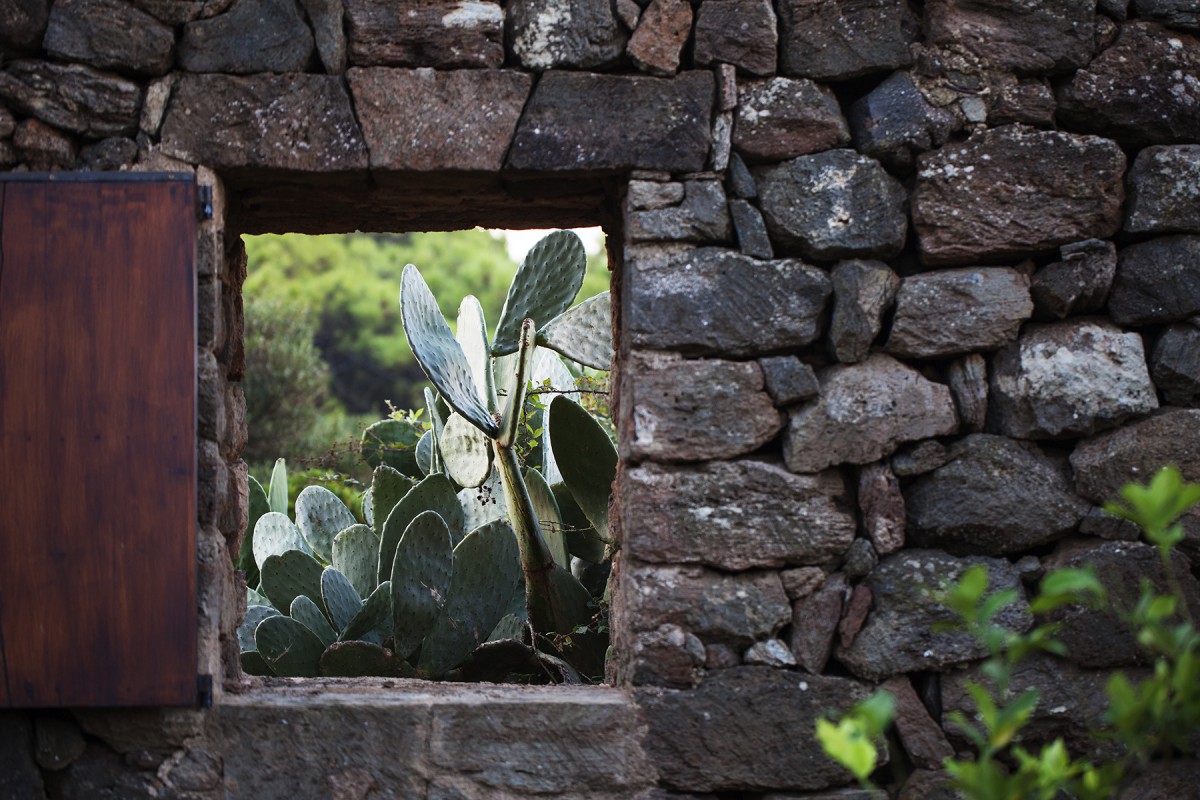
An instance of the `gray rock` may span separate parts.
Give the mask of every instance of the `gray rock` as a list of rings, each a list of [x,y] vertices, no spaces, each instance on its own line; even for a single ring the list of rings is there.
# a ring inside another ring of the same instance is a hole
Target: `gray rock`
[[[622,456],[636,460],[677,461],[698,461],[736,456],[754,451],[775,437],[783,427],[780,415],[764,388],[761,368],[754,362],[734,362],[714,359],[686,360],[672,354],[633,352],[626,364],[621,407],[628,410],[622,417],[622,431],[619,437]]]
[[[627,43],[626,52],[637,68],[648,73],[668,77],[674,75],[678,70],[682,52],[691,32],[693,16],[692,6],[685,0],[652,0],[640,16],[638,25]]]
[[[287,169],[308,172],[328,172],[364,169],[367,165],[367,151],[343,81],[337,76],[294,74],[241,77],[218,75],[184,75],[180,79],[162,125],[161,146],[164,154],[192,163],[200,163],[215,167],[258,167]],[[295,125],[297,113],[323,122],[320,126]]]
[[[1115,244],[1107,241],[1090,239],[1060,247],[1061,261],[1049,264],[1036,272],[1031,280],[1031,293],[1037,317],[1044,320],[1061,319],[1076,314],[1102,312],[1116,272],[1117,261]]]
[[[165,112],[178,77],[177,75],[170,75],[150,82],[147,87],[142,105],[139,122],[140,132],[151,138],[157,139]]]
[[[628,311],[624,318],[627,332],[636,346],[660,349],[674,349],[685,353],[748,356],[802,346],[818,339],[823,331],[826,307],[832,288],[825,272],[796,259],[761,261],[727,250],[712,248],[679,250],[637,247],[627,262],[625,289],[628,297]]]
[[[905,501],[895,474],[885,461],[864,466],[859,472],[858,491],[858,502],[864,531],[877,554],[885,556],[903,547],[905,542],[906,514]]]
[[[638,560],[657,563],[700,564],[731,571],[802,564],[824,564],[838,559],[854,539],[856,522],[847,504],[846,489],[840,474],[832,471],[813,476],[797,476],[774,464],[748,460],[681,467],[648,464],[623,471],[620,479],[625,550]]]
[[[903,449],[896,453],[891,460],[892,468],[896,475],[902,477],[910,477],[930,472],[949,462],[952,456],[948,447],[933,439],[928,439],[917,444]]]
[[[780,77],[741,81],[738,87],[738,99],[732,143],[735,150],[748,161],[778,161],[847,145],[850,140],[849,128],[832,91],[809,80]]]
[[[685,72],[672,79],[553,71],[541,77],[525,110],[508,160],[512,169],[552,171],[610,169],[648,169],[691,173],[703,169],[709,150],[714,81],[710,72]]]
[[[80,168],[92,171],[112,171],[127,167],[135,162],[139,151],[137,143],[132,139],[120,137],[111,137],[81,149],[78,160]]]
[[[209,18],[228,10],[237,0],[132,0],[132,4],[164,23],[173,27],[202,18]]]
[[[1056,101],[1053,91],[1048,80],[1044,78],[1018,78],[1013,75],[995,76],[993,86],[994,96],[988,109],[987,122],[993,127],[1014,123],[1018,123],[1039,127],[1053,127]]]
[[[811,366],[802,362],[796,356],[776,356],[758,359],[760,366],[763,370],[765,385],[775,404],[781,407],[817,396],[820,389],[815,372]]]
[[[874,341],[882,328],[883,316],[890,309],[900,285],[900,279],[884,262],[853,260],[836,263],[831,273],[834,296],[834,305],[829,336],[832,352],[840,363],[858,363],[866,358]]]
[[[950,462],[913,482],[905,492],[909,540],[922,547],[935,547],[961,554],[1005,555],[1039,547],[1073,532],[1091,506],[1075,495],[1063,471],[1031,445],[1027,447],[1005,438],[986,434],[972,434],[954,446]]]
[[[738,153],[732,151],[726,177],[726,187],[728,195],[732,198],[751,200],[756,199],[758,194],[756,182],[745,162]]]
[[[606,0],[511,0],[505,11],[505,37],[508,47],[522,67],[534,70],[546,70],[566,67],[585,69],[602,66],[618,59],[625,49],[626,36],[613,13],[612,4]]]
[[[792,621],[788,643],[798,664],[810,673],[819,674],[824,670],[832,650],[835,635],[849,588],[847,578],[842,573],[834,573],[827,578],[814,590],[793,603]]]
[[[1000,0],[932,0],[925,7],[925,31],[928,41],[937,45],[962,47],[994,65],[1018,73],[1063,72],[1086,65],[1093,52],[1095,3],[1090,0],[1047,0],[1033,4],[1017,4]]]
[[[705,646],[695,635],[685,631],[677,625],[665,624],[654,630],[639,632],[627,656],[629,681],[632,685],[639,686],[653,685],[675,688],[692,688],[700,682],[701,672],[707,659]]]
[[[12,114],[0,104],[0,139],[5,139],[11,137],[15,129],[16,122]]]
[[[994,350],[1015,339],[1022,323],[1032,315],[1034,307],[1030,297],[1028,277],[1014,269],[981,267],[920,274],[903,279],[897,294],[895,318],[885,348],[888,353],[902,357],[933,358],[951,356],[969,352]]]
[[[879,558],[870,541],[859,537],[853,541],[846,552],[842,566],[842,570],[848,579],[854,581],[864,577],[878,564]]]
[[[1130,147],[1191,142],[1200,126],[1200,82],[1166,77],[1175,75],[1194,76],[1200,73],[1200,38],[1164,28],[1152,22],[1134,21],[1122,26],[1116,42],[1098,55],[1058,90],[1058,122],[1068,129],[1111,137]]]
[[[1112,236],[1120,226],[1125,158],[1120,148],[1110,140],[1034,129],[1016,125],[984,131],[959,144],[950,144],[937,151],[920,156],[917,182],[912,201],[912,214],[923,261],[931,265],[1021,257],[1086,238]]]
[[[1191,325],[1172,325],[1164,332],[1155,345],[1151,357],[1151,370],[1155,384],[1166,402],[1172,405],[1188,407],[1200,406],[1200,330]]]
[[[84,754],[66,770],[53,778],[52,787],[53,797],[70,798],[119,798],[131,800],[150,800],[156,793],[154,785],[157,781],[153,772],[132,770],[126,763],[122,755],[93,743],[88,746]]]
[[[1102,539],[1128,541],[1138,541],[1141,537],[1141,532],[1137,525],[1128,520],[1109,514],[1099,507],[1093,507],[1081,522],[1079,530],[1081,534],[1088,536],[1095,536]]]
[[[129,70],[144,74],[161,75],[170,68],[174,50],[174,31],[154,18],[121,0],[61,0],[52,7],[43,45],[48,54],[60,60],[80,62],[99,69]]]
[[[772,571],[730,574],[693,566],[643,565],[633,561],[622,563],[621,589],[625,602],[625,614],[641,631],[652,631],[663,625],[675,625],[699,637],[705,644],[719,643],[743,649],[756,641],[773,636],[791,620],[791,608],[778,574]]]
[[[353,68],[347,72],[347,80],[373,168],[416,171],[455,170],[498,171],[502,166],[532,84],[531,76],[513,71],[487,70],[463,70],[437,71],[429,69]],[[422,109],[420,114],[411,113],[414,108]]]
[[[649,210],[665,208],[677,205],[684,200],[685,193],[684,184],[680,182],[670,182],[639,180],[631,180],[628,184],[627,200],[631,209],[636,210]]]
[[[725,242],[731,240],[733,232],[725,194],[720,181],[715,179],[684,181],[684,197],[681,203],[675,206],[656,209],[630,211],[626,217],[626,232],[631,242],[671,241]]]
[[[831,366],[820,373],[821,397],[791,411],[784,443],[784,458],[790,470],[803,473],[813,473],[841,463],[866,464],[890,455],[899,443],[956,432],[958,424],[949,388],[927,380],[914,370],[883,354],[875,354],[861,364]]]
[[[849,114],[849,124],[855,148],[866,155],[877,159],[892,169],[907,172],[913,165],[917,154],[942,146],[961,125],[950,111],[931,105],[917,87],[910,73],[897,71],[852,105]]]
[[[218,16],[186,23],[179,44],[178,57],[180,68],[192,72],[216,72],[242,74],[269,72],[304,72],[314,52],[314,38],[295,0],[260,0],[253,3],[245,2],[237,3],[227,12]]]
[[[762,642],[757,642],[749,647],[744,654],[742,659],[744,664],[783,668],[796,666],[797,662],[792,653],[784,643],[778,639],[769,639]]]
[[[705,667],[709,670],[727,669],[741,665],[741,660],[737,651],[727,645],[719,644],[709,644],[704,647],[706,656]]]
[[[499,3],[492,0],[424,0],[419,3],[398,4],[387,0],[343,0],[346,37],[349,63],[354,66],[428,67],[438,69],[471,68],[499,68],[504,62],[504,12]]]
[[[1192,0],[1133,0],[1132,6],[1137,18],[1146,19],[1161,23],[1168,27],[1193,33],[1200,33],[1200,10]]]
[[[81,65],[62,65],[30,60],[9,62],[0,73],[0,96],[12,110],[34,117],[54,127],[95,138],[133,134],[137,128],[142,91],[134,82]]]
[[[644,689],[635,693],[635,703],[640,707],[648,728],[644,745],[651,760],[658,766],[660,783],[685,791],[813,790],[845,782],[846,771],[828,758],[817,744],[812,726],[796,724],[796,720],[812,720],[822,713],[840,713],[867,696],[868,688],[849,679],[811,675],[799,680],[794,673],[768,667],[745,666],[710,674],[697,689],[689,691]]]
[[[874,596],[874,607],[864,626],[848,647],[839,647],[834,655],[857,676],[874,681],[880,681],[897,674],[927,670],[940,671],[950,666],[984,657],[987,651],[970,632],[960,629],[940,630],[942,623],[956,622],[958,618],[950,609],[930,597],[948,590],[968,568],[979,564],[987,568],[990,592],[1018,589],[1018,599],[999,613],[995,622],[1016,632],[1028,629],[1033,621],[1027,603],[1020,592],[1020,583],[1014,567],[1007,560],[982,557],[957,558],[937,550],[913,549],[894,554],[882,561],[864,583]]]
[[[8,53],[25,54],[36,52],[41,45],[48,21],[52,0],[0,0],[0,49]]]
[[[29,798],[33,800],[45,797],[43,781],[34,757],[33,732],[28,712],[5,710],[0,713],[0,797],[11,798]],[[5,19],[0,16],[0,23]]]
[[[62,770],[78,759],[86,750],[86,742],[79,727],[68,718],[48,715],[42,715],[35,719],[34,727],[36,748],[35,755],[38,765],[44,769],[52,771]]]
[[[1118,797],[1119,800],[1169,800],[1186,796],[1200,784],[1200,761],[1193,759],[1183,759],[1176,761],[1161,762],[1149,764],[1138,774],[1126,783]]]
[[[777,19],[771,0],[704,0],[696,14],[694,59],[697,66],[707,67],[722,63],[731,64],[752,75],[766,76],[775,73],[778,46]]]
[[[1079,442],[1070,458],[1079,494],[1098,504],[1118,499],[1121,487],[1128,482],[1147,483],[1163,465],[1172,464],[1179,468],[1185,481],[1200,482],[1200,410],[1167,409],[1148,418]]]
[[[12,144],[19,159],[32,171],[55,171],[73,168],[75,164],[77,153],[76,145],[71,137],[36,119],[26,119],[18,123],[14,132]]]
[[[826,573],[819,567],[798,567],[780,571],[780,576],[789,599],[793,601],[806,597],[823,585],[826,579]]]
[[[954,788],[952,779],[948,773],[942,770],[915,769],[910,774],[898,793],[897,800],[966,800],[966,796]]]
[[[330,74],[343,74],[347,66],[347,47],[344,20],[344,8],[342,0],[301,0],[313,30],[316,49],[326,72]]]
[[[1119,251],[1116,274],[1108,299],[1108,309],[1112,319],[1120,325],[1135,326],[1184,320],[1200,313],[1200,236],[1171,235],[1128,246]]]
[[[1128,197],[1124,230],[1135,233],[1200,233],[1200,145],[1150,146],[1139,152],[1127,176]]]
[[[728,210],[733,223],[739,251],[754,258],[768,260],[774,258],[774,252],[764,220],[760,211],[748,201],[740,199],[731,199],[729,203]]]
[[[1085,320],[1027,326],[1019,340],[995,355],[992,365],[988,419],[989,430],[1018,438],[1041,439],[1084,436],[1115,425],[1131,416],[1148,412],[1158,407],[1154,386],[1150,381],[1141,337],[1135,333],[1127,333],[1104,321]]]
[[[986,423],[988,400],[988,383],[987,364],[982,355],[970,354],[954,361],[948,366],[947,379],[955,400],[956,407],[962,427],[967,431],[976,432],[982,431]]]
[[[868,0],[864,3],[845,0],[781,0],[777,3],[780,35],[780,74],[821,80],[843,80],[873,73],[889,71],[911,65],[912,57],[908,46],[913,37],[904,27],[905,5],[899,0]]]
[[[773,240],[782,252],[823,260],[854,258],[892,257],[902,249],[907,229],[906,194],[899,182],[888,174],[878,162],[847,148],[802,157],[754,170],[760,194],[760,206]]]

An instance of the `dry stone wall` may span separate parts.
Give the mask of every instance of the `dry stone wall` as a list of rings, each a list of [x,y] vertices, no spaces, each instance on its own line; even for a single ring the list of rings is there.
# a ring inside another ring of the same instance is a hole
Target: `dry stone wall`
[[[1118,595],[1157,575],[1149,548],[1097,508],[1125,483],[1170,462],[1200,481],[1200,16],[1180,0],[869,0],[0,0],[0,168],[14,170],[185,170],[214,188],[215,213],[198,239],[201,669],[219,679],[215,710],[2,714],[0,797],[583,797],[865,798],[816,748],[810,732],[817,712],[847,706],[882,682],[899,700],[894,796],[942,798],[940,760],[966,744],[944,715],[961,707],[982,651],[972,638],[937,627],[950,615],[928,596],[976,563],[1023,596],[1049,567],[1093,563]],[[615,509],[623,544],[615,577],[611,691],[443,690],[408,684],[244,689],[232,639],[241,596],[231,563],[246,516],[241,332],[242,230],[452,227],[457,224],[576,224],[590,213],[608,225],[618,305],[616,392],[621,454]],[[1106,670],[1142,664],[1120,621],[1080,613],[1063,620],[1073,658],[1032,660],[1016,680],[1045,690],[1027,745],[1061,735],[1087,751]],[[1188,517],[1180,570],[1200,556],[1200,517]],[[403,746],[346,748],[365,725]],[[1005,624],[1024,629],[1034,621],[1023,600],[1006,611]],[[1184,787],[1197,768],[1186,760],[1168,777]],[[573,735],[544,735],[565,719]]]

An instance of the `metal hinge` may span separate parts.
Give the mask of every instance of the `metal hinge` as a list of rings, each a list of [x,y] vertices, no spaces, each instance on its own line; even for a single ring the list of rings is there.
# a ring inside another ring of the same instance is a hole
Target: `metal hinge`
[[[211,220],[213,217],[213,194],[211,185],[199,185],[197,188],[197,218],[200,220]]]
[[[197,676],[197,706],[207,709],[212,707],[213,701],[213,683],[211,674],[203,674]]]

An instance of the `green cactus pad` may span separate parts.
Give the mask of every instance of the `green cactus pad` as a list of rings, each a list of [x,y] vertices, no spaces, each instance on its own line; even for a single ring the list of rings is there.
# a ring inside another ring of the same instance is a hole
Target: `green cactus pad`
[[[389,650],[377,644],[361,641],[350,641],[332,644],[325,651],[320,660],[320,675],[327,677],[412,677],[416,674],[413,668]]]
[[[317,677],[319,661],[325,647],[317,636],[301,623],[286,616],[273,616],[265,619],[257,626],[254,636],[258,651],[274,673],[281,677]]]
[[[240,663],[242,670],[246,675],[266,677],[270,677],[275,675],[267,662],[257,650],[249,650],[240,653]]]
[[[261,571],[263,563],[270,556],[283,554],[288,551],[295,550],[308,554],[312,552],[299,530],[285,514],[272,511],[261,516],[256,525],[252,547],[255,561]]]
[[[611,541],[608,523],[608,508],[618,460],[617,452],[607,434],[585,409],[565,396],[559,395],[550,404],[549,423],[556,461],[565,483],[579,507],[600,537],[606,541]],[[597,562],[603,559],[587,559]]]
[[[556,566],[550,573],[550,591],[556,596],[555,607],[559,621],[554,631],[537,631],[545,635],[555,633],[568,637],[562,643],[561,651],[565,659],[581,673],[591,679],[602,678],[604,670],[604,658],[608,640],[606,635],[598,634],[594,629],[580,633],[578,629],[591,626],[598,607],[588,590],[568,571]]]
[[[550,486],[559,507],[567,549],[570,554],[595,563],[604,561],[606,542],[598,535],[564,483],[558,483]]]
[[[248,476],[249,504],[248,522],[235,564],[235,568],[242,570],[245,575],[245,579],[248,586],[256,586],[259,582],[259,570],[253,554],[253,532],[258,520],[270,510],[266,492],[260,483],[252,476]]]
[[[377,566],[379,549],[379,539],[373,531],[365,525],[354,525],[339,533],[334,539],[332,550],[332,566],[347,578],[360,597],[369,596],[379,583]]]
[[[267,617],[279,615],[279,611],[269,606],[263,605],[249,605],[242,622],[237,631],[240,650],[244,652],[254,650],[256,646],[254,642],[254,632],[260,622]]]
[[[445,605],[421,647],[420,668],[432,676],[440,676],[463,660],[488,637],[506,612],[507,603],[522,580],[516,536],[506,522],[497,521],[470,532],[454,550],[454,572]]]
[[[597,370],[610,370],[613,361],[611,306],[609,292],[603,292],[566,311],[553,320],[543,325],[538,336],[538,345],[553,350],[574,361]]]
[[[369,638],[371,634],[382,628],[390,628],[391,614],[391,586],[390,581],[385,581],[379,585],[367,599],[360,610],[343,630],[339,637],[341,641],[359,640]]]
[[[514,614],[506,614],[493,629],[488,638],[488,642],[508,639],[515,640],[522,640],[526,627],[526,620]]]
[[[586,268],[586,252],[579,237],[571,231],[555,231],[544,238],[529,251],[514,277],[503,307],[492,346],[492,353],[496,356],[514,352],[518,346],[521,325],[524,319],[529,318],[542,325],[557,317],[568,308],[580,289]]]
[[[435,444],[434,434],[432,430],[428,430],[421,437],[416,448],[415,455],[418,468],[423,475],[427,476],[434,472],[435,462],[434,454]]]
[[[526,469],[524,475],[526,487],[545,540],[557,564],[564,567],[570,567],[570,558],[567,548],[561,515],[552,491],[540,473],[533,469]]]
[[[447,421],[439,443],[442,456],[448,473],[451,479],[464,488],[477,488],[485,482],[492,472],[492,451],[487,438],[476,428],[460,415],[452,414]]]
[[[360,499],[360,512],[367,525],[374,528],[373,507],[373,491],[372,487],[368,487],[363,493]]]
[[[313,600],[306,596],[300,594],[293,601],[290,607],[289,616],[302,624],[317,636],[326,648],[337,639],[337,632],[333,629],[323,611]]]
[[[332,558],[332,541],[339,532],[357,523],[354,515],[334,493],[321,486],[308,486],[300,492],[295,502],[296,525],[316,556],[328,563]]]
[[[414,480],[394,469],[385,465],[376,466],[372,475],[371,494],[371,519],[375,520],[381,525],[387,518],[393,508],[416,484]]]
[[[262,564],[262,591],[270,600],[272,605],[278,609],[289,609],[294,599],[301,594],[315,599],[321,597],[320,582],[324,567],[311,556],[296,550],[290,550],[282,554],[269,556]]]
[[[493,521],[505,518],[507,512],[506,503],[497,473],[493,472],[487,483],[478,488],[461,490],[457,496],[464,515],[464,529],[472,530]]]
[[[422,277],[414,266],[408,264],[402,273],[401,308],[404,329],[414,356],[438,391],[450,406],[490,437],[495,437],[498,427],[479,398],[465,354],[443,318],[436,301]]]
[[[418,478],[421,474],[416,463],[416,448],[423,432],[423,427],[416,421],[405,419],[385,419],[372,424],[364,431],[361,441],[361,451],[363,459],[373,467],[385,464],[405,474]]]
[[[267,491],[270,511],[286,515],[288,510],[288,484],[286,462],[282,457],[275,462]]]
[[[454,541],[462,536],[463,513],[452,485],[444,475],[436,474],[423,479],[396,504],[383,525],[377,565],[379,581],[389,580],[397,546],[404,531],[417,515],[427,510],[435,511],[444,520]]]
[[[427,411],[430,421],[430,430],[433,435],[431,445],[431,468],[427,474],[432,474],[443,471],[438,443],[443,431],[445,419],[451,411],[428,386],[423,391]]]
[[[546,682],[547,672],[543,666],[538,653],[531,647],[512,638],[488,641],[476,648],[453,673],[453,680],[477,682],[512,683],[526,684]]]
[[[259,605],[271,607],[271,603],[267,597],[254,589],[247,586],[247,606]]]
[[[414,518],[405,531],[398,545],[391,574],[394,648],[401,657],[408,657],[417,649],[439,615],[445,603],[454,567],[454,559],[450,534],[442,518],[432,511],[426,511]]]
[[[322,574],[321,583],[321,598],[330,620],[337,631],[343,631],[364,604],[361,597],[348,578],[334,567],[327,567]]]
[[[481,402],[490,412],[495,413],[498,408],[486,321],[482,306],[476,297],[468,295],[461,303],[458,314],[456,338],[464,352]]]

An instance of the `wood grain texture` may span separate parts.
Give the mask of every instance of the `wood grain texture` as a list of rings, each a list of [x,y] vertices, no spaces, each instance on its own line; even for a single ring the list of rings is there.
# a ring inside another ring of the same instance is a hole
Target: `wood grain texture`
[[[0,622],[0,707],[158,705],[182,705],[196,702],[195,444],[194,184],[189,180],[146,181],[0,181]]]

